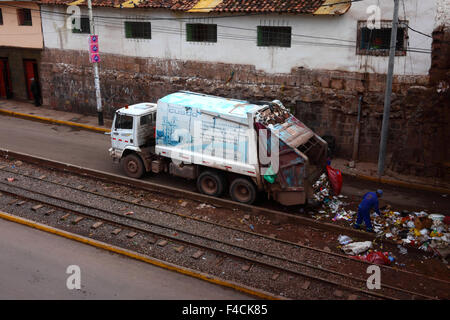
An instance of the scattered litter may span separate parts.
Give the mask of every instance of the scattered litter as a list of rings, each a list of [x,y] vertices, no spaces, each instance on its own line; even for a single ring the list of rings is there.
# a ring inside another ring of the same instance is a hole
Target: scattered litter
[[[355,255],[360,254],[366,251],[371,248],[372,248],[372,242],[370,241],[366,241],[362,242],[356,242],[348,244],[342,247],[342,250],[347,254],[351,254]]]
[[[445,218],[445,216],[440,214],[430,214],[429,217],[431,219],[434,221],[443,221]]]
[[[340,235],[338,238],[339,243],[342,245],[346,245],[354,241],[348,236],[344,235]]]
[[[135,212],[129,211],[123,214],[127,215],[125,216],[131,215],[135,214],[133,213]]]
[[[5,179],[9,182],[14,182],[15,180],[15,178],[7,178]]]
[[[200,209],[209,208],[215,209],[215,207],[211,205],[204,203],[200,204],[200,205],[196,207],[196,209]]]
[[[397,248],[399,249],[400,253],[404,255],[408,253],[407,249],[404,247],[400,245],[398,245]]]
[[[381,265],[389,265],[394,259],[393,257],[389,256],[388,252],[386,252],[374,251],[362,256],[352,256],[352,258],[365,261],[376,264]]]
[[[186,207],[187,204],[189,204],[185,201],[184,201],[180,203],[181,208],[182,207]]]

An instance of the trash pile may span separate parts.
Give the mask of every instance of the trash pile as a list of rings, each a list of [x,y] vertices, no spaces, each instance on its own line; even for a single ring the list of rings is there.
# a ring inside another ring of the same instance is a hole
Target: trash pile
[[[403,211],[399,212],[391,209],[390,206],[380,209],[380,217],[373,211],[371,215],[372,223],[377,236],[395,241],[400,245],[400,250],[407,251],[402,245],[407,244],[416,247],[425,251],[431,251],[440,255],[439,251],[449,248],[450,240],[449,217],[439,214],[430,214],[424,211],[416,212]],[[313,212],[313,217],[317,220],[328,218],[335,222],[341,220],[347,221],[349,225],[353,224],[356,220],[357,212],[346,208],[349,205],[342,200],[346,197],[344,195],[334,196],[332,190],[329,180],[326,174],[322,174],[313,186],[315,199],[322,204],[318,212]]]
[[[334,196],[330,182],[326,174],[324,173],[318,179],[313,186],[314,192],[314,197],[322,206],[322,210],[319,210],[318,214],[312,216],[317,220],[325,218],[332,217],[332,221],[344,220],[352,222],[354,216],[356,220],[356,212],[352,210],[345,209],[343,208],[349,204],[341,200],[346,197],[342,195]]]
[[[269,108],[261,112],[256,115],[256,121],[265,125],[266,126],[270,127],[270,125],[274,125],[280,123],[284,123],[286,119],[288,119],[291,115],[288,109],[285,108],[282,103],[278,99],[268,103]]]
[[[399,212],[391,210],[389,207],[381,211],[381,216],[373,216],[374,230],[380,235],[395,241],[400,244],[409,244],[425,251],[434,251],[434,249],[443,249],[448,247],[450,243],[450,233],[448,223],[444,223],[445,216],[438,214],[429,214],[424,211],[416,212],[411,212],[405,211]]]

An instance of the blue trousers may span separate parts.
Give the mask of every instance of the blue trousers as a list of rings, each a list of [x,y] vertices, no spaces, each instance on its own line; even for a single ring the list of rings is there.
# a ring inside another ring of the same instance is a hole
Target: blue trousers
[[[368,230],[372,230],[373,228],[371,222],[370,214],[370,210],[363,210],[358,207],[357,219],[355,224],[359,227],[363,220]]]

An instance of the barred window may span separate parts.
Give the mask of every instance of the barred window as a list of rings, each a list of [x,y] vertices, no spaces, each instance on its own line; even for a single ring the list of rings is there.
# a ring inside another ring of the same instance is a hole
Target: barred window
[[[291,47],[291,39],[292,27],[283,27],[261,26],[257,26],[257,46],[270,46],[287,47]]]
[[[125,34],[126,38],[147,39],[151,39],[151,23],[149,22],[139,22],[125,21]]]
[[[17,9],[18,20],[18,24],[21,26],[31,26],[32,24],[32,18],[31,11],[30,9],[22,8],[21,9]]]
[[[367,22],[360,21],[358,24],[358,39],[357,54],[362,55],[374,55],[385,56],[389,55],[389,51],[392,27],[392,22],[385,21],[381,22],[381,28],[377,29],[369,29],[367,26]],[[406,55],[407,45],[407,22],[399,22],[397,31],[396,54],[398,56]]]
[[[72,29],[72,33],[90,34],[90,28],[89,17],[80,17],[80,29],[76,28],[75,25],[75,17],[72,21],[73,28]]]
[[[203,24],[199,23],[197,24],[186,24],[186,36],[187,41],[198,42],[217,42],[217,24]]]

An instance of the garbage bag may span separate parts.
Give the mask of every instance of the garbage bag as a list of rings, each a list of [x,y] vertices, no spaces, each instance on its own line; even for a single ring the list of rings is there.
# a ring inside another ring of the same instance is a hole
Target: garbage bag
[[[265,180],[272,184],[274,183],[276,178],[276,174],[274,172],[272,168],[272,166],[270,166],[267,170],[263,177],[264,177]]]
[[[332,168],[329,164],[326,167],[327,172],[333,191],[335,195],[339,195],[341,191],[342,187],[343,180],[342,179],[342,174],[340,170]]]
[[[347,254],[358,254],[362,253],[366,251],[372,247],[372,242],[370,241],[367,241],[363,242],[356,242],[348,244],[342,247],[342,250]]]
[[[352,258],[369,262],[370,263],[382,265],[389,265],[391,261],[387,253],[383,253],[378,251],[375,251],[363,256],[352,256]]]
[[[348,236],[344,235],[340,235],[338,238],[339,243],[342,245],[346,245],[352,242],[353,240]]]

